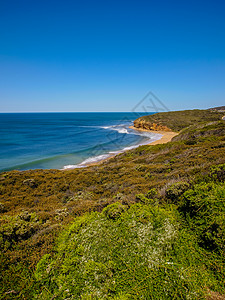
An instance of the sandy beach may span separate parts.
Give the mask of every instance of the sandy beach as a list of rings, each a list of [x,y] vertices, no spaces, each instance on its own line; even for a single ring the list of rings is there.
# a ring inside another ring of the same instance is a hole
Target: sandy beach
[[[157,131],[142,129],[137,129],[136,127],[132,126],[129,127],[129,128],[134,130],[141,131],[152,132],[150,133],[159,134],[163,136],[159,139],[148,144],[146,145],[152,145],[163,144],[171,141],[171,139],[177,135],[179,133],[170,131],[171,132],[165,131]],[[95,166],[101,164],[106,161],[107,161],[113,157],[114,157],[119,154],[112,154],[111,156],[107,157],[107,158],[94,163],[89,163],[84,166],[84,167]],[[125,150],[128,151],[130,150]]]
[[[156,134],[160,134],[163,136],[158,140],[150,143],[147,145],[152,145],[163,144],[168,142],[172,140],[171,139],[177,135],[179,134],[177,132],[167,131],[157,131],[142,129],[137,129],[136,127],[132,126],[129,127],[129,128],[134,130],[141,131],[150,132]]]

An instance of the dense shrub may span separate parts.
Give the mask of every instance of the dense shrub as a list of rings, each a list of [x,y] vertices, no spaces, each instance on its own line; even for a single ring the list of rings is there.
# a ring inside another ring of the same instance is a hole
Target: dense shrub
[[[178,199],[180,195],[181,196],[189,187],[189,184],[186,182],[177,182],[171,185],[166,189],[165,194],[166,198],[172,200],[174,204]]]
[[[224,248],[225,228],[225,186],[222,184],[217,184],[213,182],[209,183],[203,183],[197,184],[191,189],[186,191],[184,194],[184,202],[180,209],[181,211],[185,213],[185,219],[187,220],[189,228],[197,234],[198,238],[199,244],[205,248],[211,250],[215,250],[221,254],[224,255],[225,246]]]
[[[25,211],[15,217],[5,217],[2,221],[2,223],[0,227],[0,249],[1,251],[5,251],[10,248],[16,243],[22,240],[26,240],[27,239],[32,235],[39,229],[39,225],[40,223],[35,213],[29,213]]]
[[[36,295],[38,299],[50,299],[54,297],[58,299],[202,299],[205,286],[211,287],[216,284],[216,280],[203,264],[202,251],[197,245],[194,236],[184,228],[179,228],[179,217],[173,209],[154,208],[139,204],[133,205],[128,209],[122,208],[120,202],[111,205],[101,213],[92,213],[76,219],[74,223],[59,238],[55,256],[45,255],[38,264],[35,275],[42,287],[41,293]],[[119,214],[112,218],[110,212],[114,211],[118,212],[119,207]]]
[[[103,212],[105,215],[106,216],[111,219],[116,219],[120,217],[122,213],[126,210],[127,206],[123,205],[119,202],[116,202],[116,203],[109,205],[105,208],[104,208]]]
[[[216,166],[212,166],[211,169],[210,176],[214,181],[217,180],[221,182],[224,182],[225,180],[225,164],[220,164]]]

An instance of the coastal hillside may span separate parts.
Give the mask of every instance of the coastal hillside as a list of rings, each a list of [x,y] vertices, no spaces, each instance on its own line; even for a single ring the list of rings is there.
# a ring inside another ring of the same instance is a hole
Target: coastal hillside
[[[183,129],[189,126],[194,124],[198,124],[204,122],[216,121],[220,119],[224,116],[223,112],[215,110],[216,111],[206,110],[199,110],[195,109],[197,110],[192,110],[164,112],[159,113],[151,115],[141,117],[134,121],[134,127],[142,129],[152,130],[156,130],[173,131],[178,132]]]
[[[224,114],[225,110],[225,106],[222,106],[218,107],[211,108],[208,110],[215,111],[223,112]]]
[[[155,145],[145,145],[118,155],[97,165],[71,170],[37,170],[4,172],[0,174],[0,207],[1,219],[0,230],[1,264],[0,299],[166,299],[224,299],[225,289],[224,285],[225,271],[224,251],[225,223],[225,123],[222,119],[223,114],[209,111],[194,110],[190,111],[161,113],[141,118],[147,124],[157,124],[162,129],[180,132],[170,143]],[[143,125],[139,127],[140,118],[134,122],[134,126],[146,129]]]

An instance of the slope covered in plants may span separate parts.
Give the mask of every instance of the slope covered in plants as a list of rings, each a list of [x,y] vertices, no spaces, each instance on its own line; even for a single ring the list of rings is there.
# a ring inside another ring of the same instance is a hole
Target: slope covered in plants
[[[223,215],[225,211],[224,206],[225,186],[218,184],[201,184],[195,186],[176,198],[183,204],[177,205],[165,205],[161,207],[155,203],[154,199],[146,198],[146,204],[123,205],[117,202],[106,207],[102,213],[93,213],[77,218],[73,224],[61,235],[57,242],[56,254],[52,256],[47,255],[38,263],[35,275],[43,288],[37,299],[50,299],[54,297],[58,299],[204,299],[210,290],[222,290],[224,274],[223,270],[224,262],[222,255],[223,250],[222,237],[225,232]],[[186,205],[191,207],[190,214],[182,218],[182,213],[178,213],[177,209],[188,214],[189,210],[183,209]],[[213,219],[210,213],[212,209],[214,213]],[[194,197],[200,199],[196,204]],[[205,194],[210,190],[209,196]]]
[[[224,216],[225,142],[225,124],[222,120],[196,123],[184,129],[170,143],[152,146],[143,146],[119,155],[101,164],[78,170],[62,171],[55,170],[13,171],[0,174],[0,207],[1,217],[0,234],[1,256],[1,274],[0,291],[1,299],[180,299],[199,299],[224,294]]]
[[[152,130],[171,130],[177,132],[191,125],[196,125],[203,122],[217,121],[223,117],[224,113],[216,110],[215,111],[207,110],[195,110],[175,111],[167,112],[163,112],[151,115],[141,117],[134,121],[134,127]]]

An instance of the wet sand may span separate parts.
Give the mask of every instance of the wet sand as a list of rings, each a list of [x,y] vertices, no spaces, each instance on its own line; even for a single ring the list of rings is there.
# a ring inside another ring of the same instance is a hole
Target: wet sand
[[[147,145],[152,145],[163,144],[168,142],[172,140],[171,139],[177,135],[178,135],[178,133],[170,131],[157,131],[142,129],[137,129],[136,127],[132,126],[131,126],[128,128],[135,130],[149,132],[156,134],[161,134],[162,136],[159,140],[155,141],[152,142]]]
[[[136,127],[132,126],[129,127],[129,128],[134,130],[150,132],[155,134],[159,134],[163,136],[159,139],[148,144],[146,145],[152,145],[163,144],[168,142],[172,140],[171,139],[177,135],[179,134],[175,132],[163,131],[157,131],[142,129],[137,129]],[[120,154],[112,154],[111,156],[107,157],[107,158],[94,163],[89,163],[84,166],[84,167],[95,166],[101,164],[106,161],[110,160],[113,157]],[[128,151],[130,150],[125,150]]]

